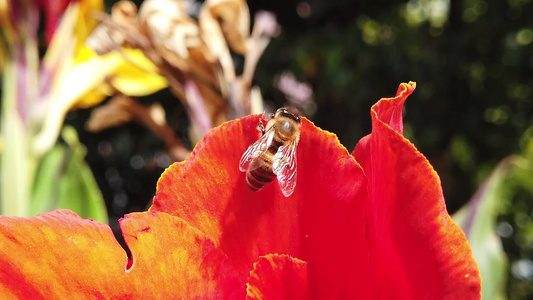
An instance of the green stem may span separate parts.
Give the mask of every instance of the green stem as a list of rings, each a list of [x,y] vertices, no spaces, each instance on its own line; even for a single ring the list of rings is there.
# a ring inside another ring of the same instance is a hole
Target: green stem
[[[1,115],[1,132],[4,145],[1,160],[0,170],[1,174],[0,187],[0,213],[4,215],[23,216],[29,216],[32,187],[37,165],[37,159],[32,155],[31,148],[32,131],[30,121],[32,112],[30,108],[35,107],[35,101],[38,101],[38,74],[39,60],[36,39],[29,37],[10,46],[10,56],[4,68],[3,81],[3,89]]]
[[[17,110],[17,82],[16,84],[17,72],[16,67],[13,61],[9,61],[4,68],[2,107],[2,134],[4,146],[1,161],[1,191],[0,212],[5,215],[27,216],[29,209],[30,190],[28,150],[28,133],[24,123]]]

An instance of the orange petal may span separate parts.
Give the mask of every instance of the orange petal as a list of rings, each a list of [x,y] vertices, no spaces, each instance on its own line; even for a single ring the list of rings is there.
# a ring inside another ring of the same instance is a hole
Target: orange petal
[[[244,297],[244,286],[237,282],[224,254],[215,248],[214,244],[203,235],[180,219],[163,213],[137,213],[128,215],[120,222],[125,239],[133,255],[133,263],[127,271],[128,260],[124,251],[116,241],[110,229],[107,225],[90,220],[84,220],[69,210],[60,210],[30,218],[0,217],[0,298],[40,299],[44,298],[65,299],[97,298],[114,299],[134,298],[140,299],[163,298],[161,299],[202,297],[211,298]]]
[[[468,242],[460,228],[455,224],[447,213],[439,177],[427,160],[402,134],[403,129],[402,116],[403,103],[416,87],[414,83],[400,85],[397,96],[393,98],[383,99],[373,106],[371,112],[373,129],[371,134],[360,141],[353,153],[362,166],[369,181],[369,198],[365,208],[368,224],[366,234],[368,238],[374,275],[378,283],[379,299],[480,299],[480,283],[479,272]]]
[[[206,234],[226,254],[237,271],[242,282],[246,282],[249,272],[259,257],[272,253],[282,253],[310,262],[311,281],[323,284],[313,284],[312,288],[320,291],[331,289],[322,278],[329,278],[340,294],[366,296],[372,285],[368,284],[368,251],[364,234],[364,205],[366,197],[366,180],[360,167],[333,134],[321,130],[306,119],[302,120],[300,140],[297,151],[297,183],[294,193],[288,198],[284,197],[276,181],[257,193],[252,191],[246,186],[245,173],[239,172],[239,163],[241,156],[249,146],[260,137],[257,126],[261,116],[255,115],[228,122],[210,131],[196,147],[189,159],[184,162],[175,164],[166,170],[159,180],[151,211],[164,211],[183,219]]]
[[[250,273],[247,286],[247,299],[277,299],[281,300],[285,299],[289,300],[309,298],[309,292],[307,268],[307,263],[298,259],[296,259],[286,255],[270,254],[259,259],[254,265],[254,269]]]

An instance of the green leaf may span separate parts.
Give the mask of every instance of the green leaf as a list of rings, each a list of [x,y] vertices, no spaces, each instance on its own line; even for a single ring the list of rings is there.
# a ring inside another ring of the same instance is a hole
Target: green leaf
[[[104,201],[101,193],[90,169],[84,159],[86,153],[86,149],[79,141],[75,129],[71,127],[65,127],[62,132],[62,136],[67,145],[57,145],[44,156],[38,169],[32,196],[31,211],[33,215],[43,212],[62,208],[72,210],[84,218],[92,218],[98,221],[107,223],[108,219]]]
[[[496,231],[499,206],[503,200],[505,189],[504,183],[508,169],[511,166],[510,159],[506,159],[498,166],[466,205],[453,215],[453,219],[464,231],[469,241],[473,251],[473,255],[479,266],[482,279],[482,296],[484,300],[501,300],[506,299],[506,290],[507,270],[508,260],[503,248],[501,240]]]
[[[57,202],[59,198],[59,189],[58,180],[64,172],[65,160],[68,150],[64,145],[56,145],[42,158],[37,171],[31,197],[30,214],[35,215],[44,212],[54,210],[57,206]]]

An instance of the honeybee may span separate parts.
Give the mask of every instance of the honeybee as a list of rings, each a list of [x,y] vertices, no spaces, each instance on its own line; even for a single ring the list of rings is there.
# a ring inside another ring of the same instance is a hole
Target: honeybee
[[[284,196],[289,197],[293,192],[295,188],[297,179],[297,161],[296,150],[299,140],[300,135],[301,115],[297,109],[290,107],[284,107],[277,110],[275,114],[270,115],[270,119],[265,129],[262,122],[259,122],[258,129],[262,132],[262,136],[253,144],[248,148],[242,156],[239,165],[239,170],[246,173],[246,181],[250,189],[254,191],[260,190],[272,182],[277,177],[279,185]]]

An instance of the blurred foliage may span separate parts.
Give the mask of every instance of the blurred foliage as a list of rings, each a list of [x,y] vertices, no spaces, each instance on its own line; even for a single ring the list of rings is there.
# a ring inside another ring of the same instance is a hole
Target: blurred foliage
[[[479,265],[483,280],[483,299],[501,299],[506,289],[510,299],[530,299],[533,295],[533,218],[533,126],[530,126],[520,139],[521,154],[507,157],[497,167],[466,206],[454,214],[454,219],[463,229],[471,244],[475,258]],[[505,280],[502,270],[511,275]],[[504,249],[508,258],[502,256]],[[506,288],[502,289],[502,283],[506,283]],[[507,267],[507,260],[512,263]]]
[[[67,126],[64,127],[61,135],[64,142],[57,145],[49,151],[40,162],[35,178],[30,205],[30,214],[35,215],[40,213],[57,209],[69,209],[76,212],[83,218],[91,218],[98,221],[108,223],[108,217],[102,196],[95,179],[85,159],[86,152],[86,148],[79,142],[77,134],[74,128]]]
[[[72,124],[80,128],[79,133],[80,140],[88,148],[86,159],[103,194],[109,215],[110,224],[113,230],[119,232],[118,219],[131,212],[146,210],[155,192],[157,180],[165,168],[170,165],[171,160],[165,150],[164,142],[156,136],[153,132],[139,124],[133,122],[96,133],[91,133],[82,129],[89,118],[91,111],[86,109],[70,112],[66,119],[66,124]],[[162,104],[168,114],[169,125],[175,129],[181,141],[190,148],[193,148],[188,138],[188,123],[186,111],[167,89],[143,98],[143,103],[150,104],[157,102]],[[118,235],[119,240],[122,235]]]
[[[500,163],[467,204],[453,215],[454,220],[463,230],[470,243],[474,257],[479,267],[482,280],[482,295],[484,300],[502,300],[506,299],[506,282],[508,266],[507,257],[503,249],[502,242],[498,234],[496,225],[503,197],[507,189],[506,181],[508,172],[516,158],[510,157]]]
[[[530,126],[525,132],[520,140],[521,155],[513,159],[514,164],[505,181],[505,193],[501,202],[499,222],[497,226],[497,230],[502,239],[505,250],[511,263],[510,270],[511,275],[508,284],[508,292],[511,299],[531,299],[533,295],[533,177],[533,126]]]
[[[55,145],[66,113],[70,108],[83,103],[82,95],[101,83],[105,76],[105,69],[109,64],[97,64],[79,60],[83,55],[83,41],[88,31],[96,25],[96,21],[88,15],[103,7],[103,1],[74,2],[67,6],[68,1],[7,1],[0,3],[0,66],[2,85],[1,95],[0,138],[5,146],[0,151],[0,213],[5,215],[28,216],[59,208],[69,208],[83,216],[107,221],[107,214],[101,193],[85,160],[85,149],[78,141],[76,130],[71,127],[64,129],[63,137],[67,145]],[[42,13],[43,19],[38,18]]]

